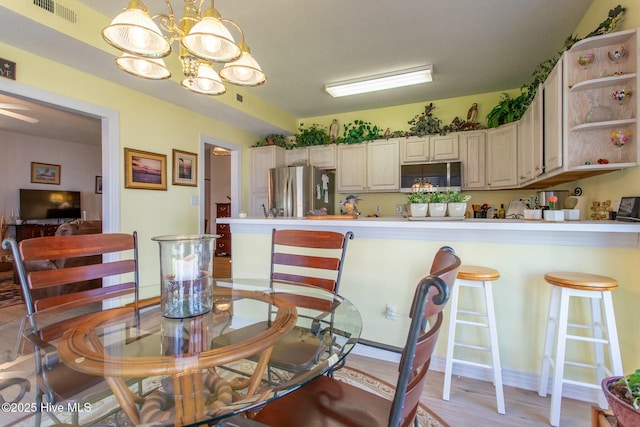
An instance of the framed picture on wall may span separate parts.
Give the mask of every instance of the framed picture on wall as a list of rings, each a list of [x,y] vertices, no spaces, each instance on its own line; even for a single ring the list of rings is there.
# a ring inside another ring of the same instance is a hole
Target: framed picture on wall
[[[125,188],[159,190],[167,190],[166,165],[166,155],[125,148]]]
[[[102,194],[102,176],[96,176],[95,179],[95,193],[98,194]]]
[[[197,186],[197,154],[173,149],[173,185],[192,186]]]
[[[60,183],[61,166],[59,165],[42,163],[35,162],[31,162],[31,182],[33,183],[50,184],[59,185]]]

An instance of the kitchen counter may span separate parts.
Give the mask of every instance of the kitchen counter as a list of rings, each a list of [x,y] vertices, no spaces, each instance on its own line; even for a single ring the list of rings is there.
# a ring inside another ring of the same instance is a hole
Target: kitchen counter
[[[586,246],[637,247],[640,237],[640,223],[616,221],[563,221],[557,222],[508,219],[475,219],[469,218],[458,220],[432,220],[416,221],[397,216],[392,217],[363,217],[353,220],[309,220],[305,218],[267,218],[261,217],[239,218],[219,218],[217,222],[232,224],[232,232],[265,232],[270,233],[272,228],[285,228],[302,227],[312,229],[344,231],[353,231],[356,237],[388,239],[418,239],[462,241],[475,241],[497,243],[511,243],[515,242],[531,244]]]
[[[443,245],[452,246],[465,264],[482,265],[498,269],[501,278],[494,285],[494,297],[504,384],[535,391],[537,387],[551,288],[544,280],[544,273],[552,271],[582,271],[614,277],[619,283],[618,289],[613,293],[624,371],[631,371],[640,365],[640,342],[633,326],[637,321],[637,307],[640,300],[640,250],[639,246],[640,224],[616,221],[574,221],[556,222],[503,219],[480,219],[411,221],[400,217],[360,218],[353,220],[322,220],[253,217],[249,218],[219,218],[220,222],[231,224],[234,253],[232,266],[234,278],[254,278],[268,276],[270,267],[271,229],[282,228],[352,231],[356,237],[348,245],[340,292],[357,306],[363,318],[362,339],[399,348],[404,342],[409,323],[407,313],[416,284],[428,273],[433,254]],[[443,337],[438,342],[432,362],[432,369],[443,370],[447,339]],[[483,307],[481,295],[468,294],[460,298],[466,310],[481,311]],[[593,391],[568,385],[564,391],[580,399],[593,401]],[[481,369],[465,366],[465,375],[490,380],[490,376]],[[467,330],[477,345],[486,346],[487,342],[481,331]],[[399,314],[396,320],[385,317],[386,306],[395,306]]]

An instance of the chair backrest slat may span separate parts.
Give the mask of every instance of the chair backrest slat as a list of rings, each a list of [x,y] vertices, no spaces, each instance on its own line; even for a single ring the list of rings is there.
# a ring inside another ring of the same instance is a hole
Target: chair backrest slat
[[[411,323],[408,336],[400,362],[400,373],[392,406],[389,422],[389,427],[407,427],[412,424],[415,416],[424,385],[426,381],[426,376],[442,323],[443,316],[442,312],[449,297],[450,290],[454,284],[461,261],[450,247],[443,247],[436,254],[433,260],[430,274],[421,280],[415,292],[410,313]],[[429,327],[427,331],[425,319],[436,315],[435,321],[429,322]]]
[[[271,280],[276,281],[284,281],[290,283],[320,287],[334,293],[338,293],[343,265],[346,252],[347,240],[353,239],[353,232],[342,233],[327,231],[301,230],[278,230],[274,229],[272,233],[271,260]]]
[[[124,233],[108,233],[53,236],[27,239],[17,243],[12,239],[4,239],[3,247],[12,249],[15,263],[29,315],[47,309],[66,310],[70,308],[102,301],[112,298],[129,294],[133,294],[137,305],[138,297],[138,266],[137,233],[130,234]],[[43,261],[49,266],[45,269],[34,267],[29,263]],[[119,255],[120,259],[112,261],[104,259],[107,254]],[[104,286],[101,279],[111,278],[114,283]],[[80,262],[53,262],[60,260],[71,260]]]

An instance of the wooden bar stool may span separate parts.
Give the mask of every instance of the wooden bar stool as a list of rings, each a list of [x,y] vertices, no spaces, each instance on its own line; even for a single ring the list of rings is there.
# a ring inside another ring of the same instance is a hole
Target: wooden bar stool
[[[598,390],[598,403],[602,409],[607,409],[607,403],[601,390],[600,383],[606,376],[623,375],[621,357],[611,293],[619,285],[615,279],[604,276],[578,272],[554,272],[545,274],[544,280],[553,285],[538,394],[545,398],[547,394],[549,377],[551,366],[554,370],[552,381],[551,396],[550,425],[559,426],[563,383]],[[596,364],[594,365],[564,360],[567,340],[594,343]],[[574,324],[568,323],[570,297],[591,298],[592,324]],[[597,382],[593,383],[564,379],[564,365],[597,370]],[[590,331],[592,336],[568,334],[568,328]],[[611,370],[605,366],[604,344],[608,344]],[[602,324],[601,303],[604,308],[604,318],[606,325]],[[555,343],[555,357],[551,354]]]
[[[468,265],[461,265],[458,271],[456,283],[451,293],[449,327],[443,391],[443,400],[449,400],[453,365],[455,363],[490,369],[493,371],[493,382],[496,390],[497,412],[501,414],[505,414],[505,409],[501,369],[492,288],[492,283],[500,278],[499,271],[488,267]],[[456,342],[456,325],[465,325],[483,328],[488,328],[489,336],[489,347],[484,347]],[[458,309],[459,292],[462,287],[483,288],[484,292],[486,312],[479,312]],[[467,348],[476,351],[489,351],[491,355],[491,364],[487,364],[458,358],[454,358],[454,347]],[[486,321],[476,321],[464,320],[471,317]],[[459,319],[458,314],[464,315],[464,319]]]

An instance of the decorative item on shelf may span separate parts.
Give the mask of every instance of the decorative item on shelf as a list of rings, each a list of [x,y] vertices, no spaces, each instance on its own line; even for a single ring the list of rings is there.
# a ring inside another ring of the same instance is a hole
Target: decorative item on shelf
[[[558,197],[554,195],[552,196],[550,196],[548,200],[549,202],[549,208],[550,210],[554,210],[558,207],[557,206]]]
[[[628,130],[615,130],[611,132],[611,141],[615,146],[620,148],[624,146],[629,140],[631,134],[630,130],[626,129]]]
[[[590,209],[592,212],[590,216],[591,220],[606,220],[610,218],[608,212],[611,206],[611,202],[612,201],[608,200],[603,202],[597,201],[593,201]]]
[[[600,105],[597,94],[594,92],[589,94],[589,100],[590,108],[585,118],[585,123],[605,122],[613,119],[613,113],[611,109],[605,106]]]
[[[611,62],[617,63],[621,60],[625,58],[627,54],[627,52],[624,46],[620,46],[620,47],[614,50],[610,51],[607,52],[607,56]]]
[[[594,63],[595,59],[595,54],[593,53],[585,53],[587,54],[580,55],[578,56],[577,61],[580,66],[584,68],[588,68],[590,65]]]
[[[612,94],[612,98],[619,104],[621,104],[630,99],[632,92],[633,91],[622,89],[620,90],[615,90]]]
[[[189,318],[209,312],[212,308],[212,279],[214,248],[215,240],[219,235],[170,235],[151,238],[160,245],[161,296],[161,312],[164,317],[173,318]]]
[[[355,214],[356,215],[360,215],[360,212],[357,207],[357,203],[362,200],[356,195],[348,195],[345,200],[341,202],[341,214],[351,215]]]

